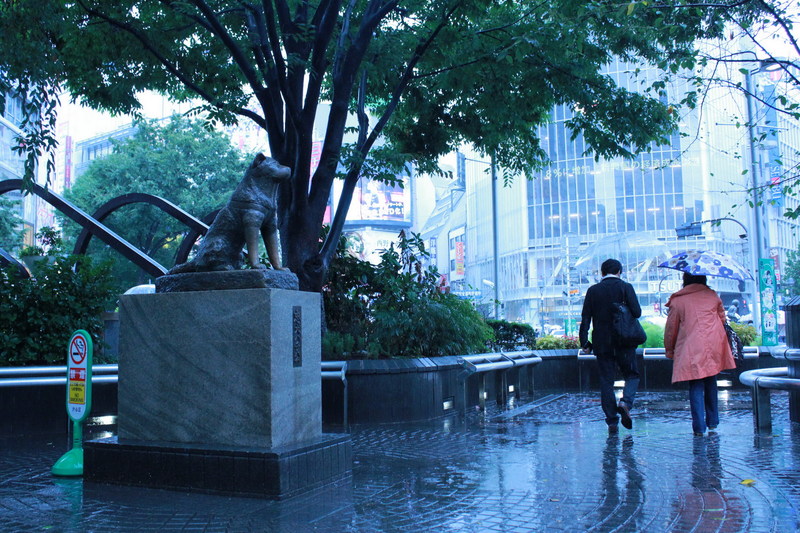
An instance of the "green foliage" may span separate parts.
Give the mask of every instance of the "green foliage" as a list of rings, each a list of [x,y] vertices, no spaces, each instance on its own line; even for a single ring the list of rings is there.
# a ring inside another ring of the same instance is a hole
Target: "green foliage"
[[[760,342],[760,335],[759,337],[756,330],[752,325],[733,322],[729,322],[731,327],[741,339],[744,346],[757,346]]]
[[[427,254],[418,234],[407,238],[402,231],[397,248],[393,245],[382,254],[380,263],[376,266],[346,254],[343,242],[330,271],[329,280],[323,291],[327,332],[323,340],[323,357],[327,359],[341,359],[357,357],[381,358],[456,355],[483,351],[493,333],[469,302],[438,290],[438,273],[423,267],[421,261]]]
[[[106,263],[96,264],[87,256],[48,256],[54,259],[52,263],[47,261],[37,264],[34,278],[20,279],[11,268],[0,269],[0,308],[0,366],[27,365],[65,364],[67,343],[74,330],[85,329],[92,335],[95,347],[103,345],[101,340],[103,329],[102,314],[116,295],[112,283],[110,265]],[[95,362],[105,362],[99,356]]]
[[[579,349],[579,338],[572,336],[563,337],[550,335],[546,335],[536,339],[536,349],[541,350],[566,349]]]
[[[790,279],[794,279],[795,283],[791,285],[787,285],[783,284],[782,287],[789,289],[789,296],[792,297],[800,295],[800,250],[789,251],[787,255],[787,259],[782,276],[782,280]]]
[[[645,321],[641,321],[641,324],[647,336],[646,342],[641,346],[645,348],[664,348],[664,327]]]
[[[199,218],[221,207],[240,180],[245,167],[242,155],[232,146],[228,137],[220,132],[206,130],[200,121],[174,117],[164,125],[153,121],[137,121],[134,136],[117,144],[112,154],[94,161],[64,196],[89,214],[111,199],[129,193],[149,193],[166,199]],[[179,237],[187,228],[160,210],[148,204],[131,204],[120,208],[104,220],[105,224],[140,250],[168,268],[174,264],[174,255],[180,242]],[[88,253],[99,258],[112,260],[114,277],[118,292],[122,293],[130,287],[149,282],[149,276],[97,239],[92,239]],[[71,244],[79,233],[81,227],[62,216],[66,238]]]
[[[24,231],[22,228],[22,219],[16,214],[16,209],[19,203],[0,196],[0,247],[8,252],[12,253],[16,251],[22,243],[24,235]]]
[[[494,335],[494,340],[490,343],[489,348],[493,351],[512,351],[521,349],[526,350],[534,349],[536,342],[536,334],[534,329],[531,325],[524,323],[518,323],[501,320],[490,320],[485,321],[492,328]]]
[[[44,226],[36,233],[35,237],[37,244],[25,246],[19,251],[20,257],[31,256],[46,256],[55,257],[60,255],[64,255],[65,250],[65,246],[62,238],[58,231],[53,228],[48,226]]]

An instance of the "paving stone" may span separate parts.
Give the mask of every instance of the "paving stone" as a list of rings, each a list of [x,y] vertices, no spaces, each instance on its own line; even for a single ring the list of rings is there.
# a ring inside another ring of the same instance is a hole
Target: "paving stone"
[[[68,437],[0,439],[0,531],[266,531],[278,533],[323,532],[526,532],[530,531],[779,532],[800,530],[800,428],[788,421],[788,395],[773,393],[773,431],[765,435],[754,434],[748,392],[722,392],[719,433],[700,438],[693,437],[686,391],[641,393],[634,410],[634,429],[609,438],[595,394],[552,395],[519,402],[502,409],[493,406],[485,413],[424,424],[353,427],[353,477],[286,501],[271,501],[96,484],[50,476],[49,468],[69,447]],[[740,483],[748,478],[756,481],[748,486]],[[246,465],[234,465],[238,475]]]

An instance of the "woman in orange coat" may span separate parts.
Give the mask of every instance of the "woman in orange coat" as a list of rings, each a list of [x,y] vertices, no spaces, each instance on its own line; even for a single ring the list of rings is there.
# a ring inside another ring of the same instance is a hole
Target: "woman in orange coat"
[[[715,430],[719,422],[716,376],[723,370],[735,368],[735,363],[724,327],[726,315],[722,302],[716,292],[707,286],[707,277],[683,273],[683,288],[672,295],[666,305],[669,309],[664,338],[666,356],[674,361],[672,383],[688,381],[693,430],[696,436],[702,436],[707,429]]]

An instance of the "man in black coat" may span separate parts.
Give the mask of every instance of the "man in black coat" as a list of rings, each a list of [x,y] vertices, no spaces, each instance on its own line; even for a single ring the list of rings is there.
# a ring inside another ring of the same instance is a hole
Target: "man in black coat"
[[[579,333],[579,338],[583,353],[589,353],[593,351],[597,359],[600,378],[601,404],[610,433],[617,432],[620,417],[622,425],[628,429],[633,428],[630,414],[639,383],[639,375],[636,357],[636,348],[625,348],[617,345],[613,336],[612,324],[613,318],[613,303],[626,302],[634,318],[641,317],[641,308],[632,285],[620,279],[622,265],[617,259],[607,259],[601,266],[602,280],[588,289],[585,297]],[[615,367],[619,367],[625,382],[622,398],[617,404],[614,389]],[[589,323],[593,324],[592,342],[588,341]]]

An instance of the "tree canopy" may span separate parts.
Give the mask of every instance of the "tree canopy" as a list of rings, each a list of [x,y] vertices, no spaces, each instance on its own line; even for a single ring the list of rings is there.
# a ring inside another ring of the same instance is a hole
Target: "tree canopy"
[[[149,193],[170,201],[200,219],[223,206],[232,190],[241,179],[245,165],[244,159],[225,134],[205,128],[201,121],[175,117],[162,125],[154,121],[138,121],[134,136],[117,144],[112,154],[93,162],[64,196],[90,214],[111,199],[129,193]],[[177,238],[187,228],[151,205],[133,204],[121,208],[109,216],[105,223],[129,242],[167,267],[174,265]],[[93,240],[91,251],[93,255],[107,255],[119,259],[114,266],[115,279],[121,291],[147,281],[147,276],[133,265],[115,254],[99,241]],[[81,228],[64,217],[63,223],[68,242],[76,238]]]
[[[319,291],[333,255],[356,184],[362,175],[391,180],[392,171],[411,161],[421,170],[433,170],[437,157],[465,142],[494,157],[499,165],[513,173],[542,163],[545,157],[535,133],[555,104],[568,104],[578,111],[568,125],[575,136],[581,134],[594,156],[628,155],[665,139],[676,123],[675,102],[668,102],[663,80],[647,81],[649,92],[620,87],[602,68],[616,58],[659,66],[666,72],[695,66],[695,39],[721,37],[727,18],[751,19],[764,9],[764,2],[733,0],[708,3],[679,2],[610,2],[603,0],[357,0],[169,1],[105,2],[98,0],[18,0],[5,4],[0,15],[0,67],[9,85],[26,94],[43,112],[28,130],[25,147],[49,145],[53,124],[45,120],[57,86],[91,106],[113,112],[132,112],[138,108],[137,93],[147,88],[180,100],[200,99],[209,120],[226,124],[250,119],[266,131],[272,157],[293,169],[293,179],[282,191],[278,215],[285,264],[298,274],[303,289]],[[327,240],[319,242],[324,215],[336,177],[345,179]],[[311,168],[316,119],[324,122],[319,166]],[[323,101],[330,106],[327,114],[319,113]],[[355,128],[347,120],[357,117]]]

